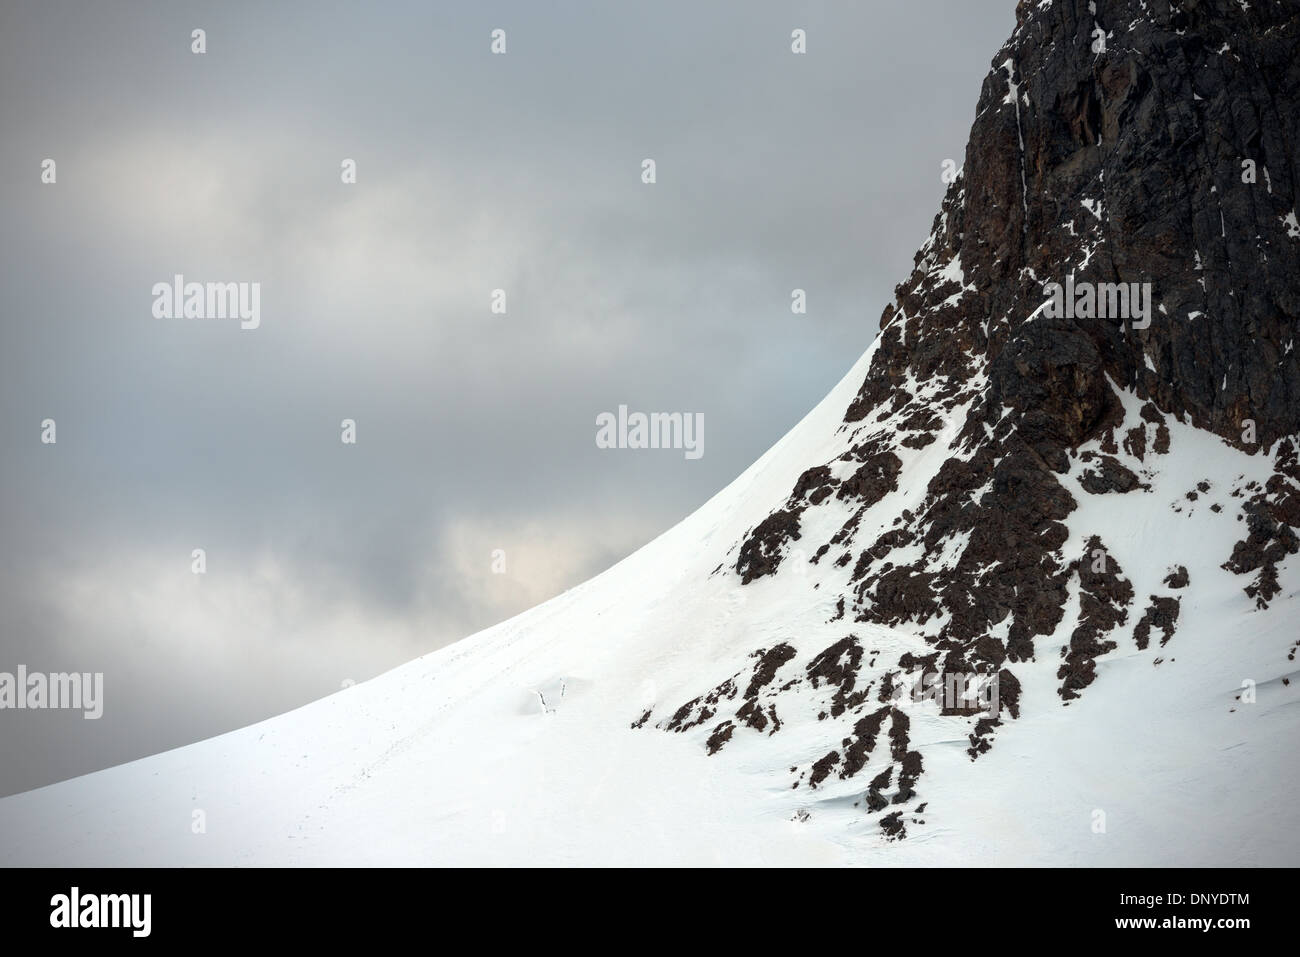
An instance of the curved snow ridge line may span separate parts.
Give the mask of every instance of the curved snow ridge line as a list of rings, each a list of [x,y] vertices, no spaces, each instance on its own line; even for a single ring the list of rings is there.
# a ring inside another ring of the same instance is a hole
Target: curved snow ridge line
[[[353,859],[357,851],[346,832],[354,805],[385,791],[385,777],[403,774],[433,740],[451,761],[446,776],[491,780],[491,774],[471,753],[477,745],[466,735],[464,713],[496,708],[474,731],[512,743],[521,704],[540,677],[620,671],[619,654],[637,654],[648,661],[677,642],[678,627],[666,634],[627,626],[654,603],[670,615],[673,583],[704,580],[708,542],[732,540],[753,509],[765,507],[763,492],[792,482],[802,460],[826,447],[872,356],[869,349],[829,395],[751,467],[691,516],[604,573],[506,622],[294,711],[209,740],[0,801],[0,830],[20,837],[0,850],[5,863],[174,863],[259,862]],[[630,705],[645,682],[640,676],[624,680],[608,710],[591,720],[624,738]],[[226,833],[220,842],[189,832],[190,815],[203,810],[211,833]],[[589,694],[562,701],[555,719],[593,703]],[[645,586],[658,580],[662,590],[650,595]]]

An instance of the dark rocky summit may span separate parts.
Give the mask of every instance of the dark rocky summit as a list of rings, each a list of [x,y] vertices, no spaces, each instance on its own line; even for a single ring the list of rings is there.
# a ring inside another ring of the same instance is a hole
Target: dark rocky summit
[[[1277,563],[1300,548],[1300,353],[1295,346],[1300,306],[1300,225],[1296,221],[1300,154],[1300,4],[1290,0],[1020,0],[1015,28],[983,83],[961,175],[951,184],[914,268],[883,312],[868,375],[845,414],[846,451],[832,462],[811,462],[788,498],[737,545],[734,568],[744,584],[780,573],[792,554],[852,567],[845,619],[911,629],[931,648],[925,661],[906,654],[870,694],[859,638],[819,650],[793,681],[750,679],[756,715],[789,688],[806,684],[827,694],[824,717],[845,719],[852,728],[794,781],[808,787],[861,770],[887,724],[891,763],[872,778],[862,806],[874,813],[911,798],[923,762],[908,746],[907,714],[887,704],[892,683],[927,668],[1002,676],[1003,714],[977,721],[969,754],[977,758],[1006,714],[1015,717],[1016,663],[1059,653],[1060,700],[1075,700],[1096,679],[1095,660],[1124,641],[1142,648],[1175,635],[1180,600],[1151,594],[1144,610],[1104,541],[1092,535],[1082,555],[1065,553],[1080,496],[1141,496],[1148,492],[1144,471],[1169,453],[1171,420],[1212,433],[1244,454],[1272,457],[1273,480],[1233,492],[1243,538],[1222,561],[1261,607],[1278,593]],[[918,508],[903,509],[867,536],[864,516],[908,480],[908,461],[938,446],[948,449]],[[709,718],[737,686],[734,678],[661,725],[675,730]],[[848,515],[828,541],[808,541],[806,517],[814,510],[838,508]],[[1062,311],[1048,306],[1052,284],[1097,292]],[[1044,646],[1069,610],[1069,643]],[[880,822],[891,838],[905,835],[897,812]],[[1164,587],[1187,588],[1187,568],[1175,568]],[[794,658],[760,660],[764,676]]]

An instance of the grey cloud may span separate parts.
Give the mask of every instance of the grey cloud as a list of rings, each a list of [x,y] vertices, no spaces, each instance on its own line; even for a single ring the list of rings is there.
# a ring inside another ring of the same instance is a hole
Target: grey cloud
[[[961,157],[987,58],[1013,25],[1009,1],[930,0],[924,3],[508,4],[259,5],[33,4],[0,12],[0,188],[3,321],[0,325],[0,666],[105,671],[106,717],[80,724],[64,715],[0,713],[0,795],[204,737],[287,709],[493,623],[598,572],[691,511],[747,466],[824,395],[872,339],[878,317],[938,208],[941,160]],[[151,318],[149,287],[177,272],[193,279],[262,282],[262,328]],[[611,453],[594,447],[594,416],[618,406],[705,413],[706,455]],[[491,57],[487,32],[507,28],[509,54]],[[791,288],[808,289],[809,315],[789,314]],[[792,27],[809,30],[809,54],[789,54]],[[57,158],[58,185],[39,184],[39,161]],[[508,315],[489,315],[488,293],[507,289]],[[357,419],[359,444],[341,446],[339,421]],[[189,574],[193,547],[208,549],[208,575]],[[357,186],[338,183],[342,158],[358,160]],[[207,29],[209,53],[189,54],[189,31]],[[39,444],[39,422],[57,419],[58,445]],[[657,159],[659,183],[639,183],[641,158]],[[490,551],[508,553],[509,574],[491,575]]]

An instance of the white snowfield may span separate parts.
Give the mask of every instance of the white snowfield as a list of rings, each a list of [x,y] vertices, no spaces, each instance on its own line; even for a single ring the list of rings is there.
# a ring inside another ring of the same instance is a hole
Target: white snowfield
[[[912,743],[926,761],[918,793],[926,806],[901,840],[885,841],[877,819],[857,805],[870,775],[793,788],[788,770],[836,747],[812,700],[783,699],[782,729],[773,736],[741,727],[722,752],[705,756],[706,726],[680,735],[653,727],[680,705],[748,665],[750,652],[786,640],[805,658],[851,632],[887,658],[923,645],[916,636],[848,620],[829,621],[851,569],[788,560],[778,573],[742,587],[733,570],[711,574],[746,532],[784,500],[802,470],[830,460],[844,448],[841,417],[867,371],[870,350],[821,404],[745,473],[689,518],[603,574],[520,616],[301,709],[207,741],[0,801],[0,864],[17,865],[1292,865],[1300,863],[1300,807],[1295,746],[1300,737],[1300,665],[1286,657],[1297,638],[1295,560],[1281,568],[1282,594],[1262,613],[1241,590],[1248,580],[1220,569],[1243,532],[1230,491],[1238,483],[1271,475],[1268,457],[1242,455],[1210,435],[1171,421],[1171,454],[1128,464],[1153,486],[1150,493],[1091,495],[1069,485],[1077,501],[1067,551],[1098,532],[1135,588],[1135,613],[1079,700],[1063,708],[1054,677],[1079,604],[1075,593],[1058,635],[1036,639],[1037,660],[1012,666],[1022,682],[1021,717],[998,729],[991,751],[972,762],[967,753],[970,718],[940,716],[934,704],[910,703]],[[1133,621],[1174,563],[1190,570],[1177,631],[1167,646],[1138,651],[1130,636]],[[899,508],[918,502],[961,422],[954,414],[938,441],[905,461],[899,489],[872,511],[882,528]],[[1194,504],[1183,497],[1201,479],[1212,485]],[[1254,703],[1236,700],[1246,679],[1254,682]],[[655,718],[637,730],[630,725],[652,706]],[[1125,395],[1131,422],[1140,403]]]

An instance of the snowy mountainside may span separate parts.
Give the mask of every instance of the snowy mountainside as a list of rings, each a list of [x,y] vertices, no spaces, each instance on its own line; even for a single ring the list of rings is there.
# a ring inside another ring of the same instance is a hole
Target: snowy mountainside
[[[1186,596],[1176,637],[1167,646],[1127,647],[1099,658],[1097,685],[1068,709],[1059,702],[1054,654],[1021,671],[1021,714],[977,762],[968,755],[973,716],[941,716],[934,702],[898,702],[911,717],[909,743],[925,760],[924,811],[911,801],[904,840],[890,840],[862,804],[867,780],[888,762],[888,746],[854,779],[831,775],[816,789],[789,786],[843,731],[843,720],[818,718],[838,688],[805,684],[782,697],[777,735],[740,727],[726,747],[706,755],[707,727],[672,735],[629,727],[640,714],[707,691],[710,675],[748,672],[754,649],[788,642],[798,653],[776,673],[786,680],[850,630],[836,615],[833,584],[817,569],[752,582],[708,574],[809,462],[836,450],[835,425],[872,357],[869,352],[822,404],[753,467],[691,517],[604,574],[508,622],[288,714],[214,739],[0,801],[4,864],[798,864],[1293,863],[1300,816],[1293,801],[1296,667],[1284,652],[1296,639],[1285,601],[1255,612],[1237,577],[1213,563],[1238,530],[1210,505],[1231,502],[1234,484],[1266,477],[1267,461],[1231,450],[1209,434],[1173,423],[1170,456],[1208,476],[1213,492],[1189,504],[1180,479],[1154,475],[1149,503],[1095,509],[1119,565],[1134,570],[1137,593],[1159,588],[1166,556],[1200,555],[1188,572],[1202,586]],[[850,628],[884,663],[925,647],[914,635],[867,623]],[[1258,703],[1246,707],[1234,700],[1246,675],[1258,681]],[[1104,834],[1092,830],[1096,809],[1108,815]],[[196,809],[204,813],[205,833],[191,830]]]
[[[1300,537],[1300,360],[1293,347],[1300,310],[1300,235],[1292,231],[1300,165],[1300,21],[1280,3],[1046,0],[1018,5],[1016,31],[991,61],[962,168],[868,350],[827,398],[755,464],[692,516],[602,575],[514,619],[307,707],[209,741],[0,801],[0,863],[77,864],[822,864],[1287,865],[1300,859],[1299,773],[1291,752],[1300,730],[1300,632],[1295,623]],[[976,703],[904,693],[935,674],[996,683],[996,699]],[[1052,288],[1089,291],[1066,310],[1047,307]]]

